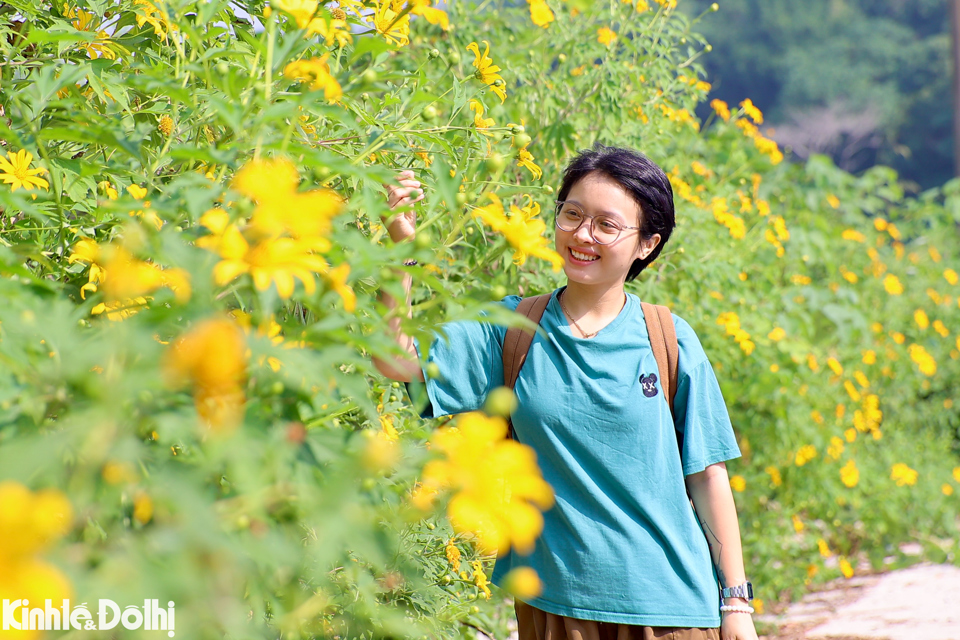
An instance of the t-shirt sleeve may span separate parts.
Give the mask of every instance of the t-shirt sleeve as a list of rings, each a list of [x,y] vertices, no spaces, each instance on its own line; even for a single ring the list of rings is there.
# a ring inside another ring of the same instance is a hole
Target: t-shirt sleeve
[[[676,427],[683,435],[683,474],[688,475],[702,471],[710,465],[736,458],[741,455],[716,375],[691,327],[683,320],[675,317],[680,352],[677,391],[674,401]]]
[[[503,384],[502,344],[506,329],[486,321],[460,321],[445,324],[432,341],[427,358],[423,363],[426,394],[430,402],[421,413],[426,418],[455,414],[480,409],[490,391]],[[515,309],[520,299],[513,296],[502,301],[507,308]],[[434,369],[429,365],[436,365],[436,377],[429,377],[427,369]],[[416,343],[418,353],[423,354],[420,343]]]

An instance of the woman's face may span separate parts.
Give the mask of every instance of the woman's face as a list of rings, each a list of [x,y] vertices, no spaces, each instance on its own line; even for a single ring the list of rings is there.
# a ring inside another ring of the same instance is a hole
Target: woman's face
[[[656,246],[660,238],[656,235],[646,241],[641,241],[638,229],[623,229],[617,240],[608,244],[599,244],[594,240],[590,231],[590,219],[585,219],[579,228],[571,232],[555,228],[555,248],[565,261],[564,270],[569,280],[581,284],[614,286],[623,284],[634,261],[646,257]],[[625,189],[612,179],[600,173],[592,173],[575,183],[567,195],[566,202],[576,203],[586,216],[604,215],[616,219],[622,227],[640,227],[641,208]]]

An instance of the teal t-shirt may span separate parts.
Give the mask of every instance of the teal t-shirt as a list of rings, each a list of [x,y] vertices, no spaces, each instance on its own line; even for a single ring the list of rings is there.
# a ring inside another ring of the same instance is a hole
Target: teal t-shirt
[[[555,490],[556,505],[544,514],[544,528],[530,556],[510,552],[498,558],[492,580],[498,585],[509,570],[523,565],[534,568],[544,583],[543,593],[528,603],[546,612],[587,620],[664,627],[718,627],[720,622],[718,586],[705,537],[685,493],[684,476],[740,455],[717,379],[694,331],[685,321],[673,315],[679,344],[678,388],[675,398],[676,428],[683,433],[682,465],[673,420],[659,381],[658,366],[650,345],[639,299],[631,293],[619,315],[590,340],[574,336],[559,306],[555,291],[540,322],[545,335],[536,335],[515,388],[519,403],[512,420],[518,440],[534,449],[544,478]],[[439,366],[440,377],[425,379],[430,405],[424,415],[441,416],[480,409],[489,391],[503,384],[502,345],[507,328],[484,322],[449,322],[430,348],[428,362]],[[514,311],[521,298],[510,296],[502,302]]]

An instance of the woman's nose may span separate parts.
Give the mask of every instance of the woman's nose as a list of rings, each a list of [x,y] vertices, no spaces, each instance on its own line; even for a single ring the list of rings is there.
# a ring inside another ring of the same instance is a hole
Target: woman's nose
[[[592,219],[586,218],[574,233],[574,238],[581,242],[593,242],[594,240],[592,234]]]

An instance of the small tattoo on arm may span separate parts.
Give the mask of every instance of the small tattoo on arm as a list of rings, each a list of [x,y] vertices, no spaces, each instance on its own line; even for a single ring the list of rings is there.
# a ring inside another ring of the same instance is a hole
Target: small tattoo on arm
[[[716,536],[705,520],[701,520],[701,525],[705,534],[706,539],[711,552],[711,558],[713,561],[714,551],[716,549],[714,565],[717,577],[721,585],[726,583],[724,574],[721,567],[721,561],[723,545]]]

